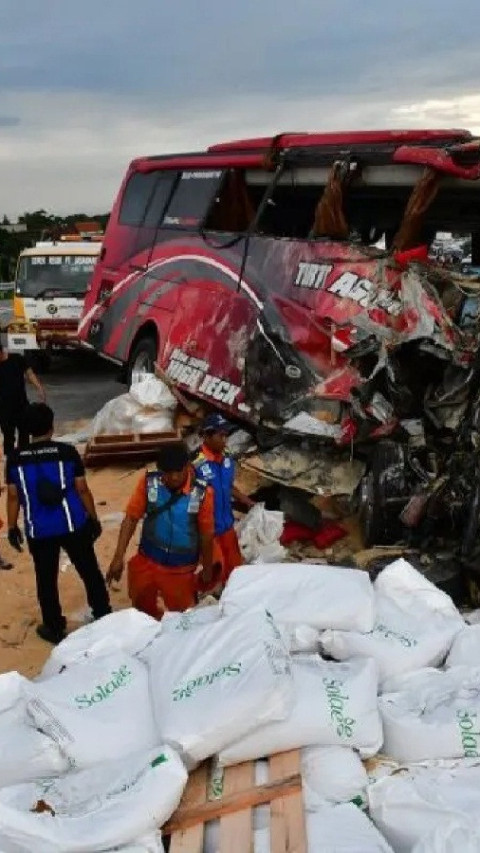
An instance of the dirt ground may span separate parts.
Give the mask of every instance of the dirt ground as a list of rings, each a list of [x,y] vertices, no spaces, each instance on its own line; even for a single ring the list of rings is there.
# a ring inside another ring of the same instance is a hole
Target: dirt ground
[[[41,669],[51,650],[51,646],[38,638],[34,630],[40,618],[36,599],[34,574],[29,555],[25,552],[20,555],[11,550],[6,540],[4,526],[0,540],[0,554],[14,563],[14,569],[0,573],[0,671],[16,670],[27,676],[35,676]],[[96,546],[97,554],[102,570],[106,572],[114,550],[124,508],[139,476],[139,471],[121,467],[96,469],[88,473],[88,480],[94,496],[98,514],[103,524],[103,533]],[[60,592],[69,632],[83,625],[88,614],[84,588],[75,571],[67,562],[66,556],[61,555]],[[309,545],[292,547],[290,554],[293,561],[306,560],[314,562],[325,562],[333,557],[337,563],[342,560],[351,564],[353,554],[360,551],[361,545],[355,520],[349,519],[341,521],[349,531],[349,535],[331,549],[321,552]],[[119,586],[110,590],[113,609],[129,607],[125,575]],[[253,492],[257,484],[250,473],[239,477],[238,484],[246,492]],[[2,495],[0,516],[5,519],[5,501]],[[130,549],[133,554],[136,546],[137,537],[133,538]],[[78,428],[79,422],[67,427]]]

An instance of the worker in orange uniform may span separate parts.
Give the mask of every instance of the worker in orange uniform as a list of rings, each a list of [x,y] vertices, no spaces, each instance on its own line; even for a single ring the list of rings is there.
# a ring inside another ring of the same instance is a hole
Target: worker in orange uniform
[[[232,570],[243,563],[237,536],[234,527],[234,519],[232,505],[233,498],[250,510],[255,502],[235,486],[235,462],[226,450],[227,438],[232,429],[231,425],[220,413],[212,413],[204,420],[201,431],[203,440],[201,450],[194,463],[197,475],[213,487],[214,493],[215,527],[215,550],[222,558],[222,584],[226,583]]]
[[[128,562],[128,589],[133,606],[154,617],[161,618],[165,610],[183,611],[195,605],[199,588],[206,588],[214,582],[213,549],[214,523],[214,505],[212,489],[197,477],[189,459],[188,451],[182,443],[162,446],[157,457],[157,471],[143,475],[129,501],[119,534],[116,550],[107,574],[107,582],[120,581],[124,568],[125,553],[139,521],[143,521],[138,553]],[[197,574],[199,560],[203,566]]]

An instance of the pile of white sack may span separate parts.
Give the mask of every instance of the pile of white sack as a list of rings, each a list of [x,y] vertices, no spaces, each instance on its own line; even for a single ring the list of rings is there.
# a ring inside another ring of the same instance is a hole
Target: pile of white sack
[[[132,609],[118,612],[73,632],[52,653],[39,677],[31,681],[12,671],[0,676],[0,853],[94,853],[116,850],[157,853],[163,850],[161,828],[178,806],[190,772],[204,759],[214,758],[210,797],[221,796],[225,767],[248,760],[255,762],[257,784],[267,781],[269,754],[300,748],[309,853],[447,853],[480,851],[480,725],[480,624],[468,625],[447,595],[436,588],[401,558],[385,568],[372,585],[366,572],[348,568],[303,564],[258,564],[241,567],[232,574],[218,604],[182,613],[168,613],[160,623]],[[254,853],[270,853],[269,806],[253,809]],[[205,853],[219,853],[219,825],[214,822],[206,827]]]

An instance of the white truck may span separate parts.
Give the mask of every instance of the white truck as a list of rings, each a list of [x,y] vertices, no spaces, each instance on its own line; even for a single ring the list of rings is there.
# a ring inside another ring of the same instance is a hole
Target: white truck
[[[6,342],[10,351],[22,351],[39,350],[45,363],[51,351],[73,348],[77,345],[77,331],[89,282],[96,262],[101,250],[101,238],[88,241],[67,237],[56,242],[50,241],[37,242],[35,247],[23,250],[19,256],[14,284],[13,307],[13,317],[6,330]]]

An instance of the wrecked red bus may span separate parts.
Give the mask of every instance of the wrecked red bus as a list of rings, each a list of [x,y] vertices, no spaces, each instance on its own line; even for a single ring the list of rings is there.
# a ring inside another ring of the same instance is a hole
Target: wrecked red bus
[[[432,251],[438,231],[462,235],[473,265],[480,263],[480,142],[465,130],[397,130],[325,134],[291,133],[213,145],[205,152],[143,157],[131,162],[111,213],[101,253],[87,295],[79,333],[84,344],[125,367],[130,379],[158,364],[182,390],[224,410],[230,417],[324,439],[339,447],[392,435],[402,426],[409,436],[419,421],[433,430],[456,430],[478,345],[475,278],[438,264]]]

